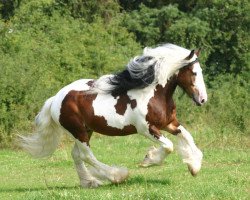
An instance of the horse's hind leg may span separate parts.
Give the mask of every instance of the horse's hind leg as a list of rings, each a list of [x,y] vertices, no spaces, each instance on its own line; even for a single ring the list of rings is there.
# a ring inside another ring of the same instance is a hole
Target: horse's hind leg
[[[123,168],[113,167],[108,166],[98,161],[93,154],[89,146],[89,140],[91,133],[85,125],[83,120],[78,117],[78,115],[72,115],[65,117],[66,121],[61,120],[63,127],[69,131],[75,138],[76,145],[75,146],[72,155],[75,161],[78,174],[82,185],[84,186],[86,185],[92,187],[98,186],[101,183],[96,180],[98,179],[93,179],[94,176],[101,179],[108,180],[114,183],[119,183],[123,181],[128,177],[128,173],[127,169]],[[92,168],[90,173],[84,165],[85,164],[80,164],[80,159],[84,163],[89,164]],[[90,174],[92,176],[89,181]]]
[[[76,143],[80,151],[80,156],[82,160],[92,166],[91,173],[93,175],[100,179],[107,180],[108,180],[114,183],[119,183],[125,180],[128,176],[128,170],[125,168],[111,167],[103,163],[102,163],[96,159],[87,143],[76,140]]]
[[[72,150],[71,154],[74,161],[77,173],[79,177],[81,186],[89,188],[93,188],[97,187],[103,183],[97,179],[90,174],[90,173],[83,162],[80,156],[80,151],[76,143],[75,144]]]
[[[145,135],[155,142],[159,143],[162,145],[158,148],[154,147],[154,146],[149,149],[144,159],[140,164],[140,166],[144,167],[148,167],[154,165],[158,165],[162,164],[162,163],[168,154],[169,155],[173,150],[173,143],[167,138],[162,135],[158,129],[154,126],[150,126],[149,129],[149,133],[146,133]]]
[[[88,144],[89,146],[89,140],[91,136],[92,132],[92,131],[87,128],[84,124],[83,120],[80,118],[74,113],[69,116],[70,115],[62,114],[61,117],[61,121],[60,121],[64,128],[70,132],[74,137],[76,141],[85,142],[87,146]],[[77,172],[79,177],[81,186],[90,188],[97,187],[103,183],[100,181],[91,174],[85,165],[86,163],[82,158],[82,150],[78,145],[76,142],[72,150],[72,157],[74,161],[76,169]]]
[[[119,183],[125,180],[128,176],[128,170],[124,168],[112,167],[111,167],[100,162],[96,159],[89,146],[89,136],[85,128],[83,126],[78,134],[75,133],[74,135],[76,139],[75,142],[76,142],[74,147],[72,151],[72,156],[74,160],[76,168],[80,181],[81,185],[84,187],[97,187],[103,183],[98,179],[107,180],[108,180],[114,183]],[[83,164],[88,164],[92,167],[90,170]]]

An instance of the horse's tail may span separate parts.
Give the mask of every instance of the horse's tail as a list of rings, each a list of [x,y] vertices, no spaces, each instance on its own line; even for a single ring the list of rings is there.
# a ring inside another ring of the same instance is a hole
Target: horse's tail
[[[36,130],[34,134],[30,136],[19,136],[20,138],[19,143],[21,148],[22,148],[34,157],[37,158],[41,158],[50,156],[56,149],[60,141],[62,131],[61,129],[55,122],[52,118],[51,113],[51,106],[54,99],[54,97],[50,97],[45,103],[40,112],[36,117],[35,120],[36,126]]]

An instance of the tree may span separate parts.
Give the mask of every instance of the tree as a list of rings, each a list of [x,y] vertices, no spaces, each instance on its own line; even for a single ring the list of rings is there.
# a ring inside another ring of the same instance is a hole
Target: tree
[[[138,10],[134,10],[128,13],[124,19],[124,26],[130,31],[135,33],[138,42],[140,42],[143,46],[169,42],[175,43],[183,46],[187,48],[202,47],[206,53],[203,56],[202,61],[206,61],[206,73],[210,74],[210,77],[215,77],[222,73],[227,73],[236,74],[245,73],[249,71],[249,53],[250,43],[249,34],[250,30],[249,26],[250,22],[249,18],[250,8],[250,4],[247,0],[239,1],[213,0],[215,1],[199,1],[196,3],[191,3],[194,1],[170,1],[178,3],[173,5],[169,4],[160,8],[152,8],[144,5],[140,5]],[[187,8],[192,6],[192,9]]]

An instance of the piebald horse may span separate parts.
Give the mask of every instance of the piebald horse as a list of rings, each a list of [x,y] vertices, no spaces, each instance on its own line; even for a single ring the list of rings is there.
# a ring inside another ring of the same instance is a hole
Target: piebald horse
[[[145,48],[142,54],[130,60],[126,67],[122,72],[112,75],[105,75],[96,80],[92,79],[84,79],[76,81],[64,87],[54,96],[48,99],[35,119],[36,125],[36,133],[30,136],[20,136],[21,147],[33,156],[38,158],[50,156],[55,150],[59,143],[61,133],[66,132],[73,136],[75,143],[72,151],[72,155],[79,178],[81,186],[86,187],[97,187],[105,181],[109,181],[113,183],[119,183],[125,180],[128,176],[128,171],[126,168],[109,166],[96,159],[90,148],[89,142],[93,131],[106,135],[113,136],[121,136],[138,133],[159,144],[159,148],[151,147],[140,165],[144,167],[161,164],[168,154],[173,151],[173,143],[159,131],[165,130],[178,137],[178,151],[182,157],[192,175],[196,175],[200,169],[203,155],[201,151],[197,148],[191,135],[178,121],[176,117],[176,106],[172,98],[177,86],[181,87],[193,100],[199,106],[203,104],[207,101],[207,95],[201,68],[198,59],[199,52],[191,51],[181,47],[171,44],[166,44],[155,48]]]

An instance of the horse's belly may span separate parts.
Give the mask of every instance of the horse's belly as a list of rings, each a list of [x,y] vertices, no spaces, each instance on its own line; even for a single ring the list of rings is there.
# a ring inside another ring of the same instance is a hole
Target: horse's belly
[[[90,129],[96,132],[104,135],[113,136],[124,136],[137,133],[135,126],[131,125],[125,126],[121,129],[116,128],[108,125],[107,124],[105,120],[96,118],[95,121],[89,124],[86,124]]]

